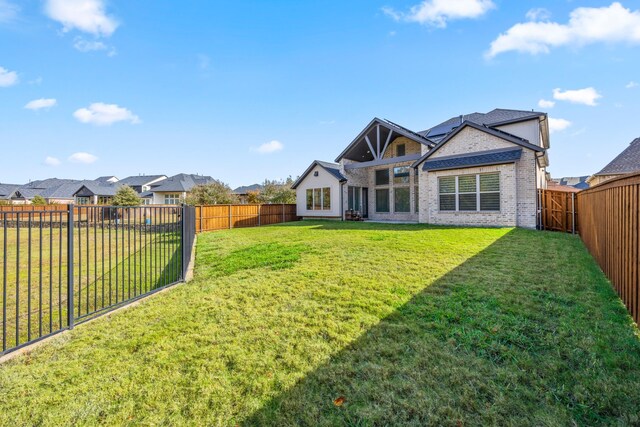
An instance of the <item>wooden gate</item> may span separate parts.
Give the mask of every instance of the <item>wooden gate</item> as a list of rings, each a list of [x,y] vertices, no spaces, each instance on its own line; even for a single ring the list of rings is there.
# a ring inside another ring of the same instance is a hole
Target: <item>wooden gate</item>
[[[578,233],[576,193],[553,190],[538,190],[538,229],[557,231],[572,233]]]

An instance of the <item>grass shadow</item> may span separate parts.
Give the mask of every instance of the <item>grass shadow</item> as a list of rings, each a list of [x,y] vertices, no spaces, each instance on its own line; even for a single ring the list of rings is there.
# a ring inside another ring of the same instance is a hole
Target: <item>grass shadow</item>
[[[516,230],[511,231],[480,253],[446,274],[342,350],[336,353],[293,386],[277,395],[240,423],[244,425],[552,425],[640,424],[640,395],[634,391],[640,383],[640,340],[628,314],[604,277],[578,239],[556,233]],[[554,267],[525,262],[534,248],[541,251]],[[319,228],[343,228],[343,223],[326,223]],[[394,230],[421,226],[390,224]]]

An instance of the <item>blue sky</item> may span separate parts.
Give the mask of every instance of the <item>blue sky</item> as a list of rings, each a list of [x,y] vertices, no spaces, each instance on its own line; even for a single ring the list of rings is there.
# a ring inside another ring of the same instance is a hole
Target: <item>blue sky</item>
[[[489,0],[276,1],[64,0],[0,0],[0,141],[2,148],[0,182],[18,183],[47,177],[94,178],[101,175],[170,174],[181,172],[208,174],[235,186],[301,174],[313,159],[333,160],[373,117],[387,118],[414,130],[423,130],[455,115],[501,108],[547,111],[557,129],[551,134],[550,170],[554,176],[583,175],[598,171],[640,133],[640,1],[523,1]]]

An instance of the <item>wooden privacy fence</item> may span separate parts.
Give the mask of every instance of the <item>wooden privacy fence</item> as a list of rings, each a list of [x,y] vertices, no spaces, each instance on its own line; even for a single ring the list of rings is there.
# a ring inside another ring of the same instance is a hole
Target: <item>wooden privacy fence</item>
[[[538,190],[538,227],[543,230],[548,230],[575,233],[579,232],[578,228],[579,220],[577,198],[576,193],[553,190]]]
[[[261,205],[251,204],[242,204],[238,205],[218,205],[196,206],[196,232],[210,231],[234,228],[249,227],[253,227],[285,222],[296,221],[300,219],[297,215],[295,204],[265,204]]]
[[[636,323],[640,324],[640,283],[639,279],[640,243],[640,174],[633,174],[609,181],[578,193],[577,198],[581,238],[592,255],[610,280],[614,288],[628,309]]]

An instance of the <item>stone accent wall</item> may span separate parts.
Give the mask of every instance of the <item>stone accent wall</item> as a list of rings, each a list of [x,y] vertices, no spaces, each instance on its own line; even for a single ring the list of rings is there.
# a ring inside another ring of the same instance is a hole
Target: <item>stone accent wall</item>
[[[387,148],[383,156],[383,159],[387,159],[391,158],[396,157],[396,149],[399,144],[405,144],[405,155],[417,154],[421,154],[421,147],[424,144],[420,144],[408,138],[401,136],[392,141]]]
[[[491,166],[445,171],[428,172],[420,171],[420,188],[427,190],[421,192],[419,222],[438,224],[503,226],[516,226],[528,228],[535,228],[536,224],[537,204],[537,173],[539,172],[534,151],[523,148],[521,159],[514,164]],[[500,171],[501,199],[501,210],[497,212],[439,212],[438,176],[458,175],[491,172]],[[484,132],[471,128],[465,128],[455,137],[438,150],[431,158],[504,148],[513,148],[514,144]]]

